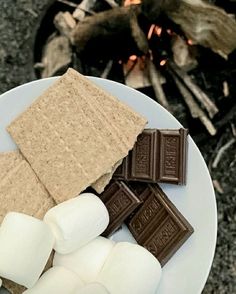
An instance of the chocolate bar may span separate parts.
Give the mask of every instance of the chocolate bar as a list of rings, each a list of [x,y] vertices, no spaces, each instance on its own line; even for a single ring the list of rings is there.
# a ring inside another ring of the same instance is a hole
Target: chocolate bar
[[[128,187],[125,183],[116,181],[110,184],[100,196],[99,196],[106,206],[109,213],[110,220],[109,224],[107,228],[103,234],[103,236],[108,236],[117,230],[124,221],[141,203],[141,202],[136,196]]]
[[[149,195],[148,183],[142,182],[133,182],[129,181],[131,182],[126,182],[126,184],[130,189],[139,199],[143,204],[147,199]]]
[[[139,136],[133,149],[118,168],[114,174],[114,178],[129,181],[141,181],[153,183],[157,183],[159,182],[184,185],[186,181],[186,168],[187,146],[187,140],[188,130],[182,128],[177,130],[167,130],[147,129]]]
[[[158,185],[150,184],[146,184],[146,189],[141,193],[145,195],[146,200],[142,206],[128,222],[128,226],[130,231],[138,243],[147,249],[158,259],[162,266],[164,266],[174,254],[190,236],[194,232],[193,228],[167,197]],[[143,195],[138,196],[143,199]]]

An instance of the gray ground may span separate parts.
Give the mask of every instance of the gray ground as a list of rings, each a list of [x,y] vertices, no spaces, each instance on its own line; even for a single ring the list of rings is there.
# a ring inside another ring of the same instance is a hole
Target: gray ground
[[[11,88],[31,80],[35,78],[33,73],[32,66],[33,41],[39,21],[45,8],[48,4],[49,0],[0,0],[0,94]],[[218,179],[221,183],[224,190],[224,194],[217,194],[219,228],[217,250],[211,273],[203,293],[206,294],[214,293],[219,294],[236,294],[236,227],[235,223],[236,219],[236,164],[235,145],[233,145],[224,157],[220,164],[220,168],[212,172],[213,179]],[[213,155],[217,148],[217,142],[219,138],[209,140],[206,145],[199,146],[202,152],[208,163],[213,159]],[[221,137],[226,143],[230,136],[230,128],[226,129],[225,134]],[[192,293],[182,293],[186,294]]]

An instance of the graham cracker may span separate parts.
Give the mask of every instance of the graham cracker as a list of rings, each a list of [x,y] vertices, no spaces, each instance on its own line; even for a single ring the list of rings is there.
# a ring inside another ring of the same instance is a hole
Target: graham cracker
[[[45,266],[45,267],[42,274],[49,270],[52,266],[53,268],[53,261],[55,253],[55,251],[53,250],[50,255],[46,265]]]
[[[26,289],[25,287],[18,284],[14,282],[3,278],[3,280],[2,278],[3,283],[2,285],[12,294],[22,294]]]
[[[19,212],[23,213],[42,219],[47,211],[52,207],[55,206],[55,203],[38,179],[34,172],[28,163],[22,158],[21,162],[11,169],[8,173],[0,182],[0,223],[1,223],[6,214],[11,211]]]
[[[23,159],[23,158],[19,151],[15,150],[17,151],[13,151],[0,153],[0,181],[7,175],[10,170],[20,163]]]
[[[132,149],[137,137],[143,131],[147,120],[119,100],[98,87],[74,70],[70,69],[48,89],[23,113],[7,128],[9,132],[43,184],[57,203],[73,198],[105,174],[107,174],[116,163],[127,155],[129,150]]]
[[[118,167],[122,162],[122,160],[120,160],[113,166],[110,172],[105,174],[101,177],[94,183],[92,184],[92,188],[99,194],[103,192],[105,187],[108,185],[111,180],[114,173]]]
[[[120,141],[120,145],[125,144],[126,148],[132,149],[134,145],[134,133],[141,133],[144,128],[145,124],[147,123],[147,119],[142,116],[135,111],[129,106],[121,101],[117,98],[94,83],[93,83],[88,79],[74,70],[70,68],[69,73],[72,79],[76,80],[77,85],[81,88],[88,93],[90,100],[93,105],[96,105],[97,111],[101,116],[102,120],[106,122],[108,127],[115,135],[119,137]]]

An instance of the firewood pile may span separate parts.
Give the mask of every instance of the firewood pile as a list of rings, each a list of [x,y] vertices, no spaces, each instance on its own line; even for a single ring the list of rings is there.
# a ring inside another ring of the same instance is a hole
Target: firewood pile
[[[173,109],[171,98],[166,95],[166,88],[173,87],[177,91],[193,120],[202,124],[210,135],[214,136],[223,123],[225,118],[221,115],[231,115],[232,107],[227,114],[219,108],[218,100],[201,87],[192,73],[199,69],[199,52],[206,50],[226,62],[228,58],[236,48],[236,26],[235,15],[228,13],[223,9],[206,1],[196,0],[86,0],[78,1],[72,0],[57,0],[58,5],[63,5],[63,9],[56,12],[53,16],[53,22],[54,26],[52,34],[43,41],[40,59],[35,63],[35,67],[40,77],[45,78],[63,73],[70,65],[84,74],[92,74],[84,68],[96,64],[97,70],[95,75],[105,78],[110,78],[111,72],[119,68],[118,81],[122,81],[133,88],[141,88],[152,87],[155,99],[172,113]],[[228,82],[223,80],[222,91],[224,97],[228,97],[230,93]]]

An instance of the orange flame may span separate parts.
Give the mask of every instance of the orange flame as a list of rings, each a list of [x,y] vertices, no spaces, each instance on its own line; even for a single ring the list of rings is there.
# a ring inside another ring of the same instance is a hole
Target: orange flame
[[[165,59],[163,60],[161,60],[160,65],[160,66],[164,66],[167,62],[167,60]]]
[[[152,24],[149,30],[147,38],[148,38],[149,41],[154,33],[160,37],[162,32],[162,28],[153,24]]]
[[[135,4],[140,4],[141,2],[141,0],[125,0],[123,5],[125,6],[129,6]]]
[[[136,61],[138,57],[135,55],[131,55],[129,58],[129,60],[134,61]]]
[[[155,33],[160,37],[162,32],[162,28],[158,26],[156,26],[155,29]]]
[[[152,24],[149,30],[147,38],[149,39],[147,40],[150,40],[153,34],[154,30],[156,26],[153,24]]]

